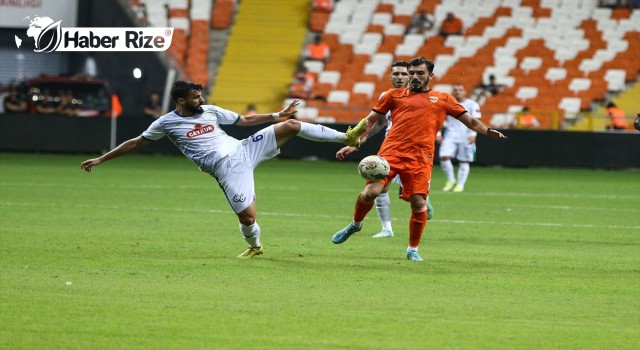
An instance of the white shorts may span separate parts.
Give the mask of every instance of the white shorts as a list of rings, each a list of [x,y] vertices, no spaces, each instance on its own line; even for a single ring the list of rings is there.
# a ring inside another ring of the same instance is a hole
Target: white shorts
[[[263,161],[272,158],[280,153],[276,140],[274,126],[271,125],[242,140],[241,144],[236,151],[222,160],[220,165],[216,172],[216,178],[234,212],[238,213],[246,209],[256,198],[255,191],[253,170]]]
[[[451,139],[445,137],[442,142],[440,146],[439,153],[440,158],[444,157],[448,157],[455,158],[459,161],[468,162],[473,162],[475,158],[475,152],[476,148],[475,143],[471,144],[467,142],[455,142]]]

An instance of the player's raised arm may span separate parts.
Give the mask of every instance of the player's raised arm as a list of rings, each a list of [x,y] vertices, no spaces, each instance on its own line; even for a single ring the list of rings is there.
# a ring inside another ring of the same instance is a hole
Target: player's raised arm
[[[485,125],[479,120],[473,117],[468,113],[466,112],[457,118],[457,119],[470,129],[480,134],[482,134],[492,139],[507,138],[504,134],[494,129],[490,128]]]
[[[81,163],[81,168],[88,172],[91,171],[93,166],[97,166],[106,161],[135,151],[145,146],[151,142],[146,140],[142,137],[138,136],[122,143],[112,150],[101,156],[97,158],[89,159]]]
[[[295,115],[297,112],[296,108],[300,103],[298,99],[292,101],[288,106],[279,112],[275,113],[267,114],[255,114],[244,116],[240,116],[240,118],[236,125],[243,126],[249,126],[261,124],[269,122],[282,117],[289,117]]]

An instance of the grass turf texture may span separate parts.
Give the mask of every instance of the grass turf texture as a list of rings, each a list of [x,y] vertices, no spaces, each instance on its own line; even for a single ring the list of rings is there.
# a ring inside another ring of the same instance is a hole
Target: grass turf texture
[[[184,158],[133,155],[108,162],[87,175],[78,168],[83,156],[0,154],[0,348],[95,349],[137,348],[188,349],[204,348],[317,349],[482,348],[493,349],[637,349],[640,341],[640,175],[631,171],[473,168],[464,193],[444,193],[442,172],[435,168],[431,197],[436,211],[420,246],[425,263],[407,262],[404,252],[408,238],[408,204],[392,197],[395,239],[371,239],[380,230],[375,210],[370,213],[362,231],[340,246],[331,244],[330,236],[349,223],[355,199],[363,184],[353,163],[270,160],[256,170],[259,218],[266,254],[248,261],[234,258],[245,248],[236,219],[213,178],[199,172]]]

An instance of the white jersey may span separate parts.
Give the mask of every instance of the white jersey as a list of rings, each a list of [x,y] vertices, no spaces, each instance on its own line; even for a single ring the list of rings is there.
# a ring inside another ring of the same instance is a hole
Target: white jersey
[[[242,141],[229,136],[219,126],[234,124],[240,119],[240,114],[212,105],[202,105],[203,113],[190,116],[181,116],[174,111],[168,113],[154,121],[141,136],[148,140],[158,140],[166,136],[177,146],[186,157],[190,159],[202,170],[205,164],[205,159],[208,167],[217,168],[219,161],[237,149]]]
[[[445,138],[451,138],[455,142],[466,142],[469,136],[474,134],[474,131],[468,128],[461,122],[457,118],[447,115],[446,120],[446,131],[444,135]],[[460,103],[473,118],[477,119],[481,118],[480,108],[478,103],[475,101],[470,99],[466,99]]]

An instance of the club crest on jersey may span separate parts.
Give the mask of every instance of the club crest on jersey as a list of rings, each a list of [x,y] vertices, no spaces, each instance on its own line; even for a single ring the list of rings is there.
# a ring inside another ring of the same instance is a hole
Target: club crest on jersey
[[[438,101],[438,97],[436,96],[429,96],[430,101],[433,103],[437,103]]]
[[[189,138],[193,138],[204,134],[209,133],[214,131],[214,126],[212,125],[206,125],[196,124],[194,128],[194,129],[191,130],[187,132],[186,136]]]

